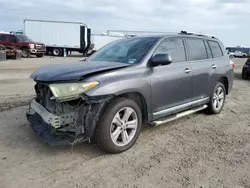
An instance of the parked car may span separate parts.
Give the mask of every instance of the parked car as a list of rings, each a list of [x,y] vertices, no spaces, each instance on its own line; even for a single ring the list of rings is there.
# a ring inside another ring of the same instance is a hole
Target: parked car
[[[235,57],[235,53],[233,52],[228,52],[229,58],[232,59]]]
[[[118,153],[127,150],[134,145],[144,124],[156,126],[205,109],[212,114],[219,114],[223,108],[226,97],[231,91],[233,83],[233,66],[222,44],[217,38],[181,32],[182,33],[162,36],[135,37],[112,42],[101,49],[84,61],[72,64],[42,66],[30,76],[36,83],[35,87],[36,97],[32,100],[27,117],[34,131],[50,144],[75,144],[92,139],[105,150],[112,153]]]
[[[7,47],[10,47],[22,50],[22,57],[27,58],[31,56],[29,55],[35,55],[38,57],[43,57],[43,56],[46,52],[46,48],[44,44],[43,43],[35,42],[30,39],[26,36],[24,35],[20,35],[8,34],[0,33],[0,45],[3,45]]]
[[[237,51],[243,52],[246,56],[246,57],[250,57],[250,48],[248,47],[236,46],[238,47],[227,47],[226,49],[228,52],[233,53]]]
[[[234,57],[246,58],[247,56],[247,54],[243,52],[239,51],[235,51],[233,55],[234,55]]]
[[[242,69],[242,78],[245,79],[249,79],[250,75],[250,58],[248,58],[244,65]]]

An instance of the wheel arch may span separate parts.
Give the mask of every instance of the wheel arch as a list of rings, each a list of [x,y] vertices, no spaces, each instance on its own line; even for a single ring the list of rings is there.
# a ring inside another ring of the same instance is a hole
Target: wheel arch
[[[25,49],[30,49],[26,46],[21,46],[20,48],[21,50],[27,48]]]
[[[227,77],[225,76],[221,77],[217,80],[223,84],[226,90],[226,93],[228,96],[229,92],[229,82]]]
[[[142,94],[138,92],[126,92],[128,93],[123,93],[119,95],[115,96],[117,97],[121,97],[130,99],[136,102],[141,110],[143,123],[147,123],[148,121],[148,108],[146,100]]]

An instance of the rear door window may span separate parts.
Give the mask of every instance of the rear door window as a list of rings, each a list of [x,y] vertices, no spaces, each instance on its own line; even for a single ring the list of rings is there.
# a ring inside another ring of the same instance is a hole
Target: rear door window
[[[16,37],[13,35],[9,35],[8,38],[8,42],[16,43],[17,41]]]
[[[160,44],[157,48],[154,54],[161,53],[166,53],[170,55],[173,63],[184,62],[186,61],[186,57],[184,45],[183,40],[180,38],[169,38],[171,39],[167,39]]]
[[[0,41],[5,41],[6,39],[6,35],[2,34],[0,34]]]
[[[215,58],[223,56],[223,53],[220,46],[218,42],[212,41],[208,41],[208,43],[212,51],[213,57]]]
[[[213,58],[211,50],[207,42],[208,41],[204,41],[207,52],[208,58]]]
[[[186,42],[188,50],[188,56],[190,61],[194,61],[199,60],[207,59],[208,57],[204,42],[202,41],[204,40],[196,39],[186,39]]]

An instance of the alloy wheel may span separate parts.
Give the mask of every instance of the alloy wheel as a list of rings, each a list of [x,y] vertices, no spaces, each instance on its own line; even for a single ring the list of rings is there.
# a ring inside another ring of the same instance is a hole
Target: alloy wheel
[[[112,140],[115,145],[120,147],[128,144],[131,142],[135,135],[138,127],[138,117],[136,113],[133,109],[129,107],[125,107],[118,111],[114,117],[111,124],[110,135]]]
[[[28,54],[26,50],[22,50],[22,57],[26,57],[25,58],[29,55]]]
[[[225,96],[224,91],[222,87],[218,87],[214,93],[213,98],[213,106],[218,112],[222,107],[224,102]]]

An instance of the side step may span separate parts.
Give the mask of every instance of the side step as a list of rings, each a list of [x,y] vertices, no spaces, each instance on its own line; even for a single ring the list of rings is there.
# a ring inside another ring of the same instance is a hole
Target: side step
[[[153,127],[154,126],[157,126],[173,121],[178,119],[192,114],[205,109],[209,106],[207,105],[202,105],[204,106],[197,107],[183,112],[175,114],[175,115],[167,117],[167,118],[160,120],[152,122]]]

